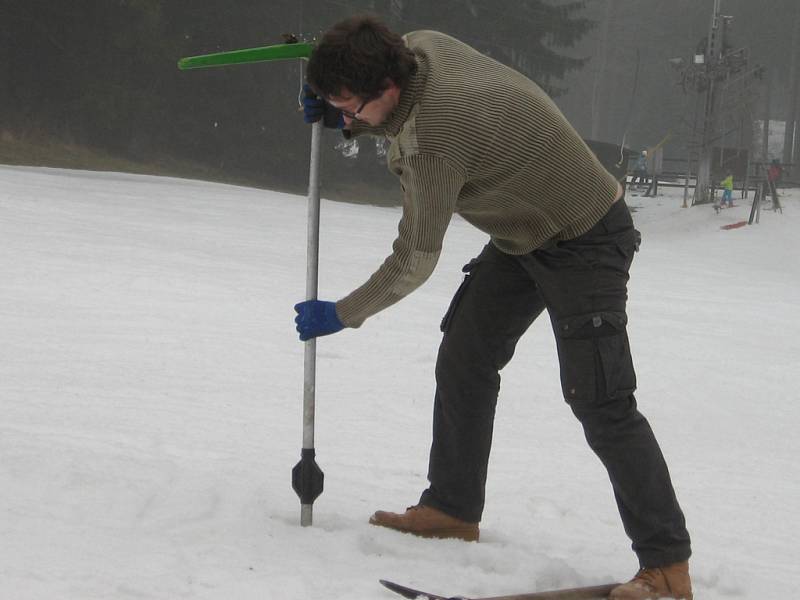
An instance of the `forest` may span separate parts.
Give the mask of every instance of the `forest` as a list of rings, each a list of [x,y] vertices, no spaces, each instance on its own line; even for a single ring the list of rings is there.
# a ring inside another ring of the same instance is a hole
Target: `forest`
[[[0,162],[105,169],[104,159],[116,158],[145,171],[226,181],[300,192],[306,184],[309,137],[297,108],[303,74],[300,60],[185,72],[175,68],[180,56],[281,43],[287,33],[312,41],[339,18],[361,12],[377,13],[395,30],[435,29],[449,33],[533,78],[552,94],[559,106],[585,138],[639,149],[668,139],[667,154],[684,155],[698,94],[682,90],[675,59],[689,60],[708,32],[712,0],[442,0],[299,0],[293,1],[81,0],[71,3],[36,0],[5,0],[0,6]],[[752,109],[752,123],[765,118],[790,122],[797,113],[800,4],[793,0],[772,0],[768,10],[756,0],[722,0],[723,11],[732,17],[729,40],[736,47],[747,47],[750,62],[765,66]],[[380,146],[342,149],[338,133],[326,133],[323,179],[328,194],[367,202],[370,186],[389,187],[392,183],[381,162]]]

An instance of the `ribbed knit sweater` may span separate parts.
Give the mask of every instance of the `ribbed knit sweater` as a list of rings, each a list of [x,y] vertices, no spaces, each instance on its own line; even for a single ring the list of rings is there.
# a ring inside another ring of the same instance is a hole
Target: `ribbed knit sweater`
[[[545,92],[528,78],[449,36],[434,31],[418,31],[405,35],[407,45],[416,55],[418,69],[400,96],[398,106],[379,128],[353,121],[352,135],[368,134],[386,136],[391,142],[387,157],[389,170],[399,178],[403,193],[403,211],[392,253],[366,283],[336,303],[337,313],[344,326],[359,327],[366,319],[408,295],[431,275],[440,255],[443,239],[454,212],[487,234],[501,252],[517,255],[533,251],[549,240],[569,240],[587,231],[606,213],[617,196],[618,182],[607,172]]]

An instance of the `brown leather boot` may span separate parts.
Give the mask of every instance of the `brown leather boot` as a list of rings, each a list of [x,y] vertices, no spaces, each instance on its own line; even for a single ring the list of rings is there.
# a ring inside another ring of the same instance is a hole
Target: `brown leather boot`
[[[409,507],[404,513],[395,513],[383,511],[376,511],[369,520],[370,524],[384,527],[426,538],[459,539],[467,541],[479,541],[479,524],[467,522],[448,515],[434,508],[421,505]]]
[[[693,600],[690,578],[688,568],[688,561],[657,568],[641,568],[631,581],[615,588],[609,596],[609,600],[655,600],[663,598]]]

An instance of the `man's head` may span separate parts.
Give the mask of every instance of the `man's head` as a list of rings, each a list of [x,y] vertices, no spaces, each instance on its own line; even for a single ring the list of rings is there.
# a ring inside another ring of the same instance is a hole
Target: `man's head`
[[[396,106],[401,92],[417,68],[415,57],[405,44],[401,36],[391,31],[374,16],[354,16],[335,25],[326,32],[310,58],[307,70],[308,81],[314,90],[336,107],[343,109],[346,123],[355,118],[376,125],[383,121]]]

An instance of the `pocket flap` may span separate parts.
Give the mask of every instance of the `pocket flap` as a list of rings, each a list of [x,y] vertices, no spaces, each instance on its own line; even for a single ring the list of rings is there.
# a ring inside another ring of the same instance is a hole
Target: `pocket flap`
[[[619,333],[625,330],[627,323],[627,314],[622,311],[603,311],[562,318],[558,322],[558,328],[559,336],[563,338],[583,338],[602,337]]]

